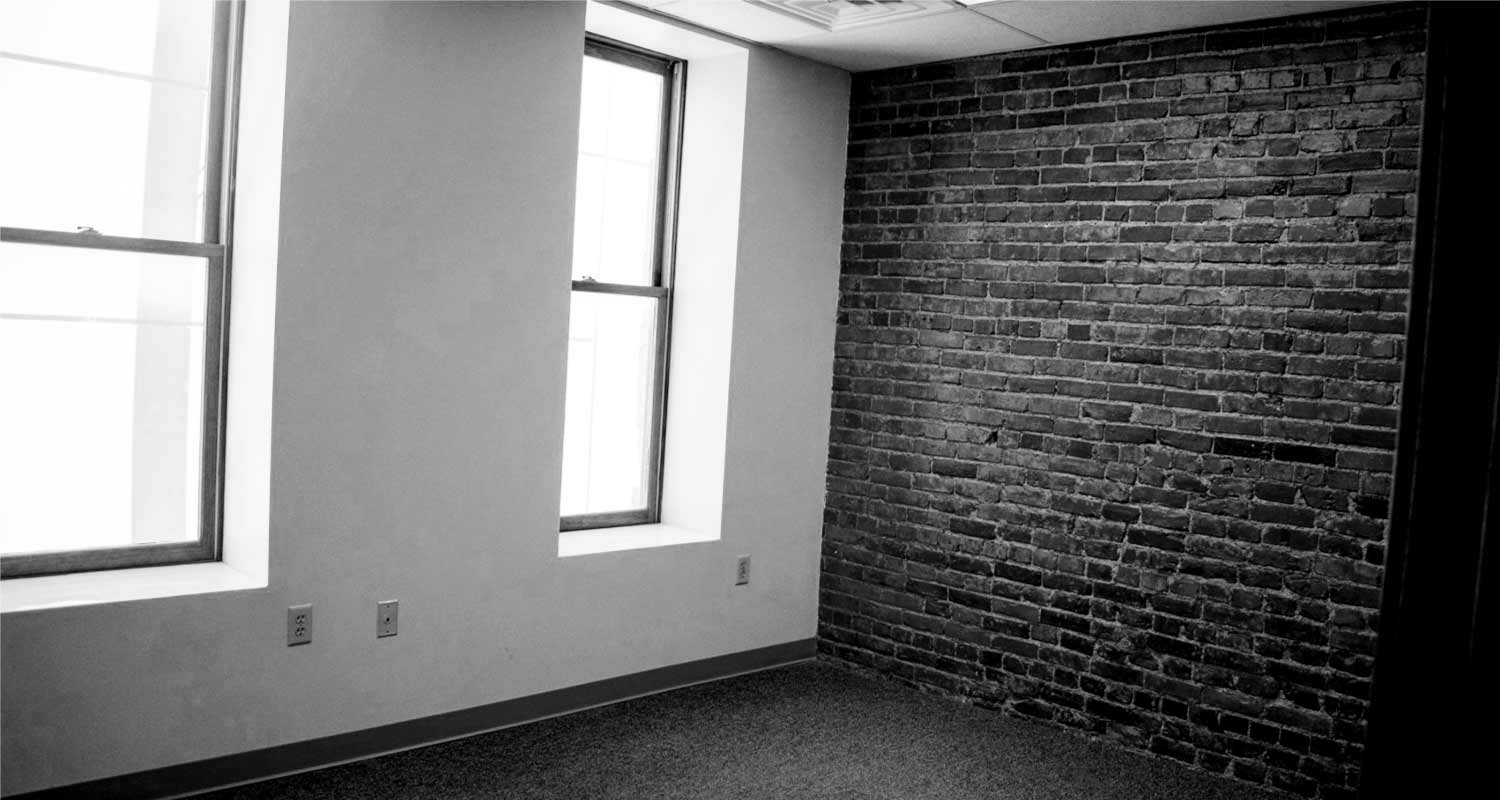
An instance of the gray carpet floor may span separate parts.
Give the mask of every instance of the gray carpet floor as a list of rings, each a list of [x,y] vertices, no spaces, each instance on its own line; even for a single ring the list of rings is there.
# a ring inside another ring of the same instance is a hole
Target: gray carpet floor
[[[1133,753],[1067,731],[962,704],[814,661],[655,695],[465,739],[205,795],[214,800],[357,798],[514,799],[519,800],[794,798],[842,800],[1272,800],[1278,796],[1169,761]]]

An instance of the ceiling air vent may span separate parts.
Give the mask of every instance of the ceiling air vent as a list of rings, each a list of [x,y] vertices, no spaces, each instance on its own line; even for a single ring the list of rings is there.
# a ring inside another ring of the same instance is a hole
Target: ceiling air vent
[[[834,32],[870,25],[952,11],[956,6],[949,0],[749,0],[754,4]]]

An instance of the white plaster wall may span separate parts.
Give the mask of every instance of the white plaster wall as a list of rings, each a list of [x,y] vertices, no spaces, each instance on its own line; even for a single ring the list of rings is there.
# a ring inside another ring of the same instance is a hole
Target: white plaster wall
[[[786,536],[776,545],[791,577],[796,576],[795,592],[767,595],[814,635],[821,533],[802,535],[809,525],[820,530],[828,446],[834,333],[848,119],[848,73],[768,49],[757,49],[750,56],[740,220],[739,260],[736,278],[725,488],[725,536],[729,543],[750,542],[758,567],[763,559],[762,537]],[[813,594],[814,618],[803,620],[802,597]],[[811,576],[800,572],[806,564],[814,565]]]
[[[575,3],[292,3],[275,332],[269,581],[267,589],[8,613],[0,624],[0,791],[11,794],[372,727],[814,635],[846,124],[847,75],[773,52],[752,53],[732,359],[724,527],[721,541],[558,559],[556,551],[577,109],[584,11]],[[284,646],[284,607],[315,603],[315,642],[295,649]],[[391,596],[402,600],[402,632],[394,639],[374,639],[374,602]],[[756,558],[752,585],[732,587],[734,555]]]

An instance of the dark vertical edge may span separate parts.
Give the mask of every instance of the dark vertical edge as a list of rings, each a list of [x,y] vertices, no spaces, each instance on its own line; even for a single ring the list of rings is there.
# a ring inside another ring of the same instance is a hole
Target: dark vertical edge
[[[668,291],[658,302],[654,386],[648,469],[648,515],[652,522],[660,522],[663,485],[665,427],[670,374],[670,348],[675,279],[677,218],[679,205],[683,124],[686,84],[686,63],[673,61],[665,86],[663,129],[662,170],[659,215],[658,273],[657,282]]]
[[[208,181],[205,197],[205,240],[213,229],[213,240],[221,246],[218,258],[208,260],[209,273],[206,288],[203,401],[199,537],[205,560],[217,560],[223,556],[224,474],[227,433],[230,291],[232,283],[232,252],[239,93],[242,56],[244,3],[237,0],[219,0],[215,5],[214,95],[209,108],[212,116]]]
[[[198,542],[202,560],[217,560],[222,553],[223,481],[227,379],[226,362],[228,346],[227,315],[228,288],[227,257],[226,253],[205,259],[205,321],[203,332],[202,428],[200,432],[200,481]]]
[[[1446,796],[1477,779],[1490,756],[1486,731],[1495,714],[1494,660],[1494,547],[1485,547],[1491,520],[1497,518],[1496,408],[1500,395],[1500,322],[1494,313],[1494,272],[1479,262],[1490,260],[1486,229],[1492,224],[1493,167],[1487,149],[1484,107],[1494,63],[1482,39],[1496,22],[1496,10],[1483,4],[1435,3],[1428,7],[1427,83],[1425,92],[1406,358],[1377,649],[1360,792],[1362,798]]]
[[[1361,777],[1361,796],[1376,797],[1371,791],[1384,783],[1394,744],[1386,734],[1387,720],[1395,721],[1396,711],[1391,689],[1396,682],[1396,659],[1401,651],[1401,632],[1396,623],[1403,593],[1410,511],[1412,504],[1414,460],[1424,396],[1422,391],[1427,344],[1433,249],[1432,244],[1438,196],[1437,186],[1442,140],[1443,73],[1445,65],[1433,8],[1428,8],[1427,57],[1418,171],[1418,203],[1408,304],[1406,343],[1386,553],[1376,663],[1372,681],[1370,713],[1367,722],[1365,759]]]
[[[206,109],[208,115],[204,145],[204,186],[203,217],[201,221],[201,239],[206,243],[223,244],[224,223],[223,214],[224,168],[226,159],[225,138],[227,119],[226,107],[230,93],[229,78],[233,57],[230,46],[235,30],[236,3],[231,0],[214,0],[213,40],[209,82],[210,92]]]
[[[1474,581],[1468,648],[1468,683],[1476,694],[1471,700],[1472,707],[1477,709],[1475,731],[1500,716],[1500,687],[1495,679],[1500,673],[1500,546],[1496,532],[1500,530],[1500,365],[1496,365],[1496,403],[1492,425],[1485,518],[1478,549],[1479,562]],[[1471,750],[1467,764],[1486,763],[1491,756],[1492,737],[1474,736],[1468,741]]]

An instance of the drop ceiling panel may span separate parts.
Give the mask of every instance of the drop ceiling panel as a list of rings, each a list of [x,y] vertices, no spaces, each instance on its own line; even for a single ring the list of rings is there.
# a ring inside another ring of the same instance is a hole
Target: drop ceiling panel
[[[772,11],[810,22],[825,30],[836,31],[874,24],[884,24],[953,10],[955,4],[950,0],[747,0],[752,3]]]
[[[968,0],[821,0],[622,0],[627,3],[743,39],[762,43],[854,72],[1062,44],[1155,33],[1380,4],[1392,0],[993,0],[985,3]],[[797,14],[770,5],[797,6]]]
[[[651,5],[652,10],[747,40],[765,43],[775,43],[828,33],[809,21],[799,20],[742,0],[670,0]],[[634,4],[645,5],[651,0],[642,0]]]
[[[1185,2],[1170,0],[1118,0],[1110,3],[1096,0],[1012,0],[970,6],[973,12],[1001,21],[1054,43],[1071,43],[1310,13],[1366,4],[1357,0],[1263,0],[1212,2]]]
[[[776,44],[782,50],[854,72],[971,56],[1040,45],[1040,41],[1036,38],[966,10],[956,8],[948,12],[890,23],[838,31]]]

